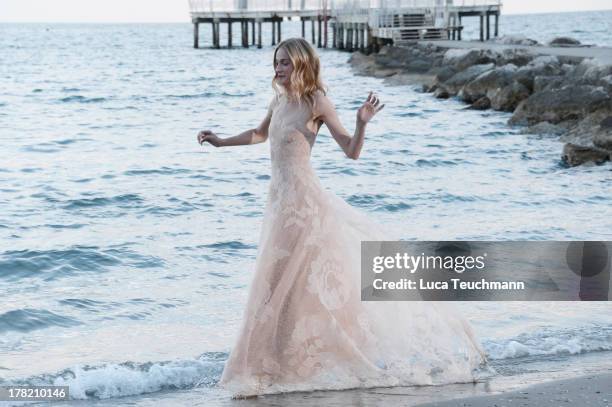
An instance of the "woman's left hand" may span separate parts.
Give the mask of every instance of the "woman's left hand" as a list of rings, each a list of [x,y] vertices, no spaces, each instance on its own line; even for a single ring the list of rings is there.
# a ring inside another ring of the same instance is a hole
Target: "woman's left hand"
[[[367,123],[385,106],[384,104],[380,105],[380,101],[377,96],[374,95],[373,92],[370,92],[366,101],[359,109],[357,113],[357,120],[363,124]]]

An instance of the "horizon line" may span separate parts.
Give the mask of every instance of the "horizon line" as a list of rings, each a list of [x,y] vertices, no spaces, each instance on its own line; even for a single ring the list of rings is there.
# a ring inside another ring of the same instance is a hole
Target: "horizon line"
[[[0,20],[0,24],[192,24],[191,20],[187,19],[186,20],[176,21],[152,21],[148,20],[142,21],[113,21],[109,20],[93,21],[61,20],[51,21],[40,21],[6,20]],[[519,12],[501,13],[500,17],[507,15],[517,16],[522,15],[557,14],[576,13],[587,12],[612,11],[612,7],[605,9],[574,10],[568,11],[550,11],[524,12]]]

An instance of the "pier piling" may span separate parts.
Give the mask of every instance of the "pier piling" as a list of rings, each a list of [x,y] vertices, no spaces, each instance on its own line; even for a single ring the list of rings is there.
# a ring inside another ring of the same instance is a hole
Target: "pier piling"
[[[258,48],[262,48],[262,23],[263,22],[259,21],[257,23],[258,28],[257,47]]]
[[[232,22],[231,20],[227,22],[228,32],[228,48],[232,48]]]
[[[317,47],[320,48],[322,47],[322,21],[321,16],[318,16],[317,18],[318,32]]]

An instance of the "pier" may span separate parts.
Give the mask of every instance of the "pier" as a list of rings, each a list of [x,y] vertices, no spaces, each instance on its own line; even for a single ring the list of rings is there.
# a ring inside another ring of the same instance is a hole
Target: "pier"
[[[210,24],[210,35],[212,48],[222,48],[220,31],[227,30],[227,48],[233,48],[233,30],[236,26],[240,31],[241,47],[256,46],[262,48],[262,30],[268,23],[271,31],[271,46],[275,45],[282,40],[282,21],[292,19],[301,20],[301,36],[320,48],[332,48],[349,51],[374,52],[387,43],[399,46],[423,40],[462,40],[463,18],[476,17],[480,18],[480,42],[499,35],[499,21],[502,5],[500,0],[189,0],[191,18],[194,29],[193,47],[198,49],[205,30],[200,30],[200,24]]]

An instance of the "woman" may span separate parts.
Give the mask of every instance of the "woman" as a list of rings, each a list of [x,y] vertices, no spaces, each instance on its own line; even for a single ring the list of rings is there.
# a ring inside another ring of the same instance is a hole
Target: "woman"
[[[473,370],[484,361],[484,356],[466,321],[433,303],[360,302],[360,241],[365,240],[385,240],[386,236],[362,214],[322,187],[308,160],[321,124],[325,124],[348,158],[357,159],[362,149],[367,123],[384,107],[372,92],[357,113],[355,134],[351,137],[342,125],[332,103],[326,95],[320,77],[319,60],[313,48],[305,40],[294,38],[280,42],[274,53],[275,76],[273,80],[275,95],[261,124],[234,137],[222,139],[206,129],[198,134],[199,144],[207,142],[217,147],[260,143],[270,139],[271,161],[271,181],[260,240],[256,267],[239,336],[225,366],[220,383],[237,397],[289,391],[442,383],[473,380]]]

